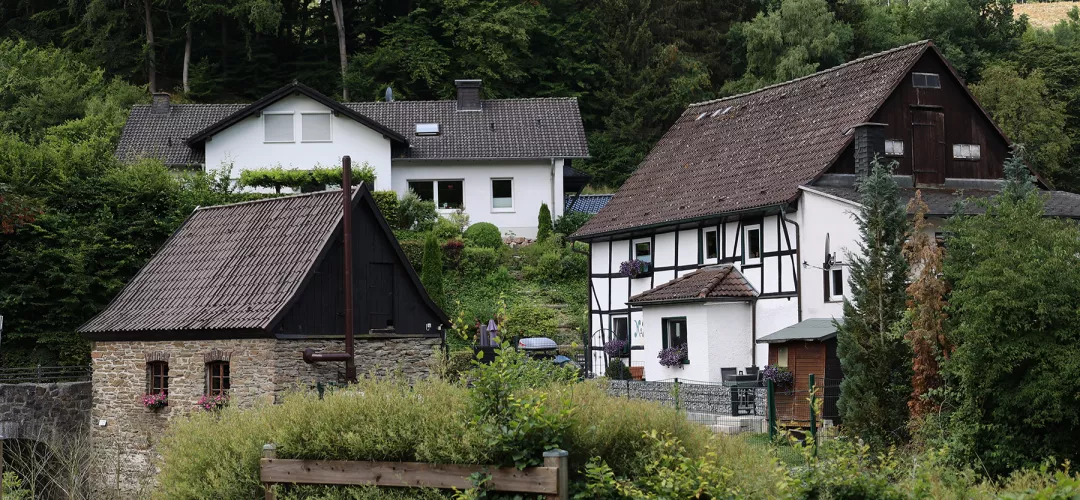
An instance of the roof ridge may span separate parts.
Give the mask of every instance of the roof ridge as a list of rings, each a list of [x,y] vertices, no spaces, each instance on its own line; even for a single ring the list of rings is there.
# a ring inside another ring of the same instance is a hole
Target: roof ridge
[[[698,296],[700,298],[706,298],[710,292],[724,280],[731,273],[733,266],[728,265],[722,267],[719,273],[715,276],[699,291]],[[709,267],[705,267],[704,269],[709,269]]]
[[[279,196],[274,196],[252,200],[225,204],[196,207],[194,211],[202,211],[214,209],[229,208],[253,204],[291,199],[297,198],[319,196],[338,193],[342,190],[340,188],[335,190],[330,190],[318,191],[309,193],[291,194]],[[354,196],[359,187],[353,187]]]
[[[879,57],[921,45],[929,46],[932,42],[929,38],[896,47],[880,52],[863,56],[833,67],[829,68],[801,77],[773,84],[754,90],[716,99],[689,104],[687,109],[694,107],[712,104],[742,97],[785,86],[832,72]]]
[[[392,101],[357,101],[341,102],[345,105],[367,105],[409,103],[456,103],[457,99],[440,99],[410,100],[403,99]],[[542,101],[546,100],[557,101],[577,101],[577,96],[566,97],[554,96],[548,97],[519,97],[491,99],[481,99],[481,102],[495,102],[518,101]]]

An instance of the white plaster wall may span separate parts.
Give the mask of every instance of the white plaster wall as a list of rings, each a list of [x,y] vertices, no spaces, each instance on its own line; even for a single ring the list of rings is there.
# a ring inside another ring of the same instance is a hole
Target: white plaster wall
[[[610,263],[611,272],[615,273],[619,272],[621,263],[629,259],[630,257],[630,245],[628,240],[619,240],[611,242]]]
[[[854,204],[810,191],[802,190],[797,216],[801,227],[800,237],[802,246],[801,259],[813,267],[803,267],[802,274],[803,319],[842,317],[842,302],[826,302],[824,295],[823,273],[820,268],[825,260],[824,246],[827,233],[830,241],[830,251],[835,253],[838,260],[849,261],[848,252],[857,252],[859,236],[857,226],[851,215],[858,208]],[[845,286],[845,296],[850,297],[850,286]],[[845,281],[848,278],[848,269],[844,268]]]
[[[592,274],[605,274],[610,273],[610,242],[595,242],[590,245],[591,259],[591,269]]]
[[[469,215],[471,223],[488,222],[496,225],[505,233],[512,232],[516,235],[531,238],[536,236],[539,210],[542,203],[547,203],[554,219],[562,214],[562,160],[556,160],[554,168],[550,160],[486,162],[409,161],[399,160],[394,163],[392,187],[400,196],[407,193],[409,180],[461,180],[464,188],[464,211]],[[492,208],[491,179],[502,179],[513,178],[513,211]],[[553,168],[556,173],[555,180],[557,192],[553,203]]]
[[[792,325],[798,323],[798,301],[796,297],[785,298],[759,299],[757,305],[757,325],[756,338],[760,338]],[[764,366],[768,364],[768,349],[767,344],[757,344],[755,361],[757,366]],[[804,314],[804,318],[810,318]]]
[[[300,113],[304,111],[330,111],[327,107],[305,96],[294,95],[282,99],[266,108],[263,112],[294,111],[294,143],[264,143],[263,116],[251,116],[211,137],[205,144],[206,164],[207,169],[218,169],[222,164],[233,162],[231,178],[239,179],[241,171],[278,166],[295,169],[310,169],[318,164],[326,167],[341,166],[341,156],[350,155],[355,169],[366,162],[376,170],[376,190],[391,189],[391,142],[379,132],[342,115],[332,117],[332,142],[302,142],[301,117]]]
[[[698,232],[696,229],[688,230],[679,231],[678,240],[679,245],[678,254],[678,264],[683,265],[698,264]]]
[[[654,381],[677,378],[686,380],[707,381],[709,376],[708,317],[706,309],[699,303],[652,306],[643,308],[645,330],[644,371],[645,379]],[[663,347],[662,333],[662,320],[666,317],[687,317],[687,347],[689,363],[679,368],[670,368],[660,365],[657,355]]]
[[[669,267],[675,265],[675,232],[668,232],[655,235],[654,264],[655,267]]]
[[[708,353],[709,357],[708,378],[704,381],[722,382],[720,369],[724,367],[735,367],[741,370],[753,365],[752,352],[753,348],[752,331],[752,312],[750,303],[746,302],[718,302],[701,305],[707,313],[708,323]]]

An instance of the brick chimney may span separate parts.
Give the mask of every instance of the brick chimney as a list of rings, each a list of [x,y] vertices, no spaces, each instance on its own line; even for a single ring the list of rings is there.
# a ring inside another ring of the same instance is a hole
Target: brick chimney
[[[473,80],[455,80],[455,85],[457,89],[457,111],[481,111],[481,99],[480,95],[482,80],[475,79]]]
[[[167,114],[170,110],[170,94],[163,92],[156,92],[152,94],[151,112],[155,114]]]
[[[867,122],[854,125],[854,152],[856,177],[861,178],[869,175],[873,159],[877,156],[880,164],[885,161],[885,143],[884,130],[887,124]]]

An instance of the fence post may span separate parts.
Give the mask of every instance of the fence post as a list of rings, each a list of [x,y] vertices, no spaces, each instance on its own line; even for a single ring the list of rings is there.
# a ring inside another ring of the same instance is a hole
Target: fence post
[[[0,436],[0,481],[1,484],[2,480],[4,473],[4,469],[3,444],[3,436]],[[0,485],[0,500],[4,499],[3,498],[3,489],[2,484]]]
[[[276,458],[276,445],[267,443],[263,446],[263,458],[271,460]],[[275,495],[272,488],[273,484],[264,482],[263,485],[265,492],[265,500],[275,500]],[[261,464],[260,466],[260,476],[261,474]]]
[[[674,396],[675,408],[678,412],[680,408],[680,399],[681,397],[680,393],[679,380],[678,378],[674,378]]]
[[[569,500],[569,483],[568,474],[569,470],[568,461],[568,452],[560,449],[545,451],[543,455],[545,467],[557,468],[557,493],[553,495],[547,495],[548,500]]]
[[[37,363],[35,378],[36,378],[35,382],[39,383],[41,382],[42,372],[41,365]]]
[[[768,432],[770,440],[771,441],[775,440],[777,428],[776,423],[775,392],[774,381],[769,379],[767,382],[767,404]]]
[[[818,444],[818,437],[816,419],[816,402],[815,379],[815,375],[811,373],[809,376],[809,389],[810,393],[809,398],[809,406],[810,430],[813,441],[813,453],[815,457],[817,456]]]

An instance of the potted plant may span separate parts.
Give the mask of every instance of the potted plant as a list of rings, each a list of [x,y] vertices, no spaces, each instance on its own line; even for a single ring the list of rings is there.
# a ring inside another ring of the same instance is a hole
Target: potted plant
[[[786,368],[773,365],[768,365],[761,371],[761,381],[773,381],[774,385],[778,387],[786,387],[793,383],[793,374]]]
[[[604,352],[609,356],[615,358],[621,358],[629,356],[630,346],[627,341],[619,339],[614,339],[607,342],[604,346]]]
[[[164,393],[157,393],[155,394],[145,394],[142,399],[143,406],[153,411],[159,410],[168,406],[168,396]]]
[[[620,264],[620,274],[632,278],[647,277],[651,272],[651,268],[650,263],[639,259],[631,259]]]
[[[682,343],[682,345],[671,347],[661,350],[658,356],[661,365],[670,368],[682,368],[686,361],[687,352],[686,345]]]
[[[229,395],[222,393],[224,394],[212,395],[205,395],[201,397],[197,404],[197,406],[207,411],[213,411],[220,410],[229,404]]]

